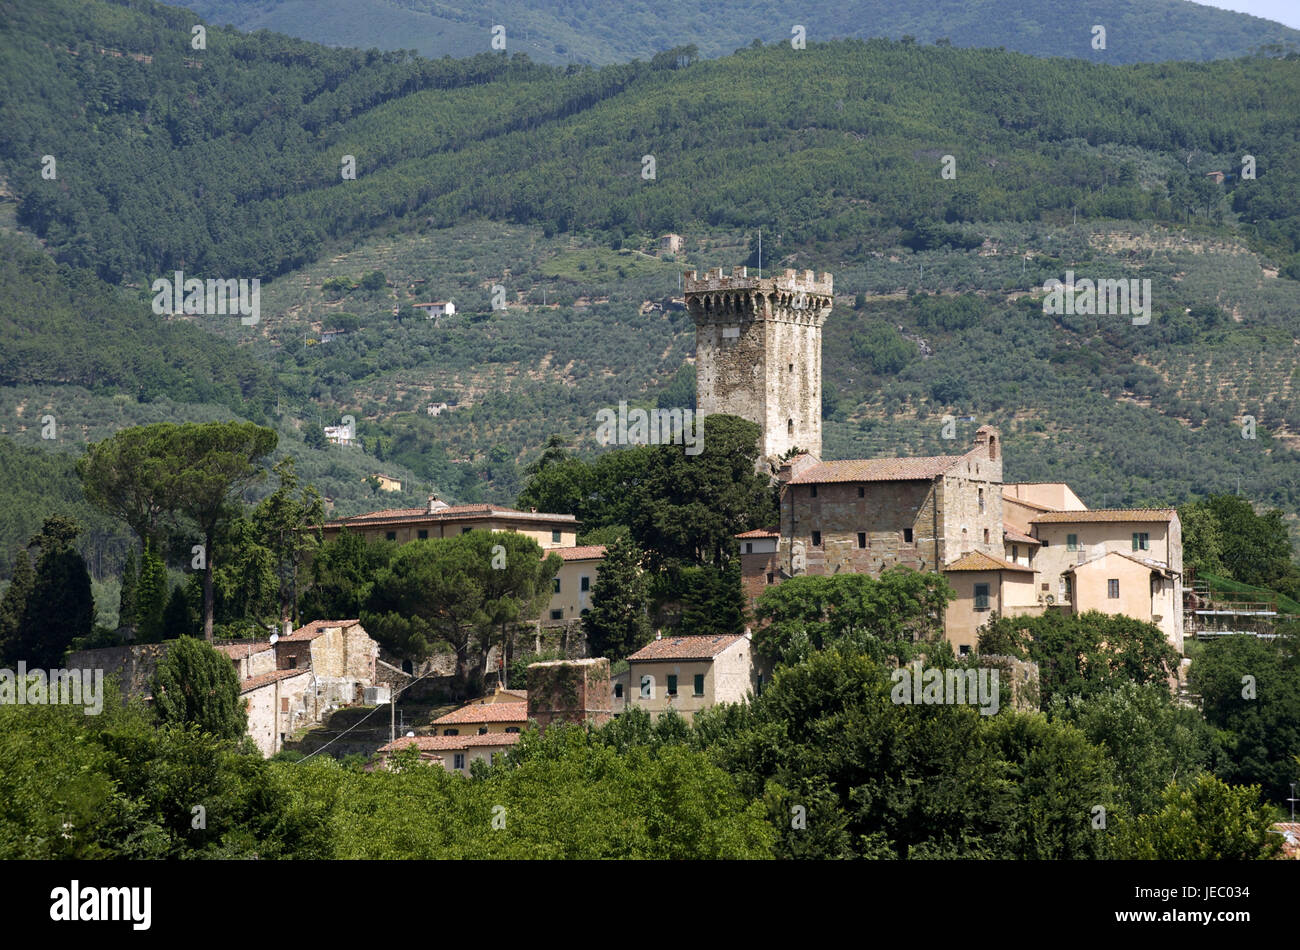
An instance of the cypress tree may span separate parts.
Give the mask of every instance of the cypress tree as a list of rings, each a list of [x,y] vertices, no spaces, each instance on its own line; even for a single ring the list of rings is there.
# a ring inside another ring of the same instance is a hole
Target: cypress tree
[[[121,578],[121,587],[119,603],[119,630],[126,630],[135,633],[136,597],[139,576],[139,569],[136,558],[134,547],[130,547],[128,551]]]
[[[20,549],[15,554],[13,576],[3,598],[0,602],[0,655],[7,664],[17,659],[18,639],[30,595],[35,583],[35,573],[26,550]]]
[[[648,613],[647,577],[641,568],[642,552],[630,538],[620,537],[607,547],[606,556],[600,567],[592,594],[592,606],[583,621],[589,655],[606,657],[613,663],[626,657],[651,640],[651,629]]]
[[[18,638],[18,659],[25,659],[29,666],[51,668],[59,666],[72,639],[90,636],[94,628],[95,609],[89,573],[84,560],[72,543],[80,530],[75,521],[58,515],[47,518],[41,532],[29,546],[40,546],[41,553],[35,569],[35,579]]]
[[[135,623],[139,642],[149,643],[160,642],[164,637],[163,618],[167,595],[167,579],[165,565],[150,539],[146,543],[135,593]]]

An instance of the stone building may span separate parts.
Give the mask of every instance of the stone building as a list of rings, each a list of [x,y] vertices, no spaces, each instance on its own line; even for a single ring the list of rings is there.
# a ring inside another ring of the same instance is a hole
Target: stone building
[[[747,604],[751,611],[755,608],[758,599],[766,588],[780,582],[779,547],[780,533],[774,529],[756,529],[735,535],[740,548],[741,580]]]
[[[978,551],[1000,559],[1004,556],[1002,465],[999,431],[989,425],[979,428],[972,449],[963,455],[821,462],[807,455],[794,456],[781,470],[779,565],[787,576],[831,574],[843,571],[876,575],[896,565],[922,571],[936,571],[965,554]]]
[[[722,413],[749,419],[762,427],[761,457],[774,471],[781,457],[796,447],[819,459],[821,451],[821,330],[834,302],[832,275],[786,270],[782,276],[766,278],[748,277],[746,267],[735,267],[729,277],[716,268],[700,279],[694,269],[684,274],[684,302],[696,326],[697,409],[702,417]]]

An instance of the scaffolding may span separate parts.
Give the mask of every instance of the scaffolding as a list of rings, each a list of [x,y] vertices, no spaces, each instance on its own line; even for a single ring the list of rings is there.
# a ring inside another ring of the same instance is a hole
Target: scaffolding
[[[1278,635],[1275,631],[1277,620],[1291,618],[1279,612],[1276,596],[1270,597],[1265,596],[1253,597],[1243,592],[1215,593],[1206,582],[1198,579],[1189,573],[1183,592],[1184,635],[1200,640],[1247,634],[1263,639],[1275,639]]]

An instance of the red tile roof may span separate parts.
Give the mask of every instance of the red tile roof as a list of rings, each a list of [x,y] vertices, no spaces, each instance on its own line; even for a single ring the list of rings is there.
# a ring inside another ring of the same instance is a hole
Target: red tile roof
[[[587,545],[553,548],[545,549],[543,553],[547,555],[554,553],[559,554],[564,561],[595,560],[604,558],[606,554],[606,545]]]
[[[739,640],[743,639],[743,634],[732,635],[671,637],[653,641],[627,658],[631,661],[652,661],[676,659],[711,659],[727,649]]]
[[[278,642],[295,642],[311,640],[323,634],[326,628],[341,627],[345,628],[359,624],[359,619],[347,619],[345,620],[317,620],[298,628],[288,635],[281,636]]]
[[[240,694],[246,693],[263,687],[278,681],[301,675],[306,676],[310,674],[310,670],[302,669],[294,669],[292,670],[278,670],[244,679],[240,685]]]
[[[572,515],[521,511],[489,504],[471,504],[445,507],[430,513],[426,507],[384,509],[325,522],[324,528],[361,527],[405,523],[418,523],[498,518],[513,520],[526,520],[550,523],[561,522],[576,525],[578,520]]]
[[[963,460],[966,456],[939,456],[933,457],[865,459],[820,462],[809,467],[788,481],[793,485],[850,482],[917,480],[929,480],[942,474]]]
[[[1139,508],[1137,509],[1099,509],[1084,511],[1049,511],[1030,519],[1031,523],[1047,523],[1066,524],[1100,522],[1127,523],[1132,522],[1169,522],[1176,516],[1176,510],[1172,508]]]
[[[528,706],[526,702],[505,702],[501,703],[483,703],[464,706],[433,721],[432,725],[437,726],[471,723],[502,722],[526,722],[528,718]]]
[[[1009,501],[1019,505],[1045,512],[1050,512],[1054,510],[1049,506],[1019,498],[1004,491],[1002,495],[1004,501]]]
[[[780,537],[779,532],[775,529],[753,529],[733,536],[738,539],[746,539],[765,538]]]
[[[274,650],[272,646],[266,641],[247,640],[236,643],[225,642],[221,643],[213,642],[213,648],[233,659],[242,659],[265,652]]]
[[[962,556],[943,568],[944,572],[963,571],[1010,571],[1034,574],[1033,569],[1004,560],[979,551],[973,551]]]
[[[1021,533],[1011,526],[1004,523],[1004,540],[1018,543],[1022,543],[1036,545],[1041,545],[1041,541],[1028,535]]]
[[[519,742],[522,733],[487,733],[489,734],[458,736],[427,736],[401,737],[381,747],[378,751],[382,753],[395,751],[413,745],[422,751],[444,751],[486,746],[510,746]]]

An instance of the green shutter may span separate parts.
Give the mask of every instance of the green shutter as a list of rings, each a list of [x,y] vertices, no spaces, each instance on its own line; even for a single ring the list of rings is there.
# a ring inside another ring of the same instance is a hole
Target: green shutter
[[[667,691],[669,695],[677,695],[677,681],[678,677],[675,675],[667,675]]]
[[[702,696],[704,693],[704,682],[705,678],[704,674],[694,674],[694,692],[696,696]]]

